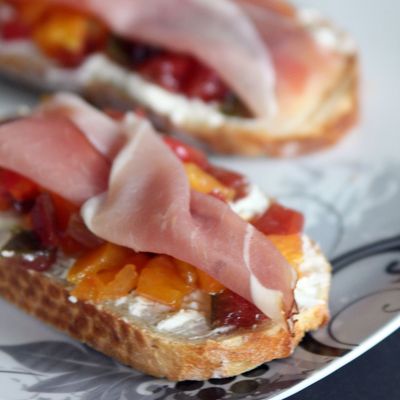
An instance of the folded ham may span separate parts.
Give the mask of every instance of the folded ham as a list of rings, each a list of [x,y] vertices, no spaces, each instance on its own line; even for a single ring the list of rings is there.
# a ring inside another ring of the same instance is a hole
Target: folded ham
[[[191,191],[182,163],[164,143],[147,122],[130,115],[121,122],[113,121],[70,95],[63,95],[55,98],[54,103],[50,100],[37,112],[38,116],[24,119],[4,125],[0,129],[0,166],[11,169],[29,177],[50,190],[76,202],[85,202],[82,208],[82,215],[89,229],[102,239],[140,251],[166,254],[187,262],[205,271],[229,288],[255,304],[274,321],[282,321],[290,314],[293,304],[294,275],[292,269],[273,245],[264,235],[234,213],[227,204],[214,197]],[[112,160],[111,173],[108,167],[111,152],[106,151],[107,146],[114,150],[120,145],[120,149]],[[110,141],[111,135],[115,135],[115,144]],[[103,156],[95,147],[105,150]],[[106,119],[108,124],[99,126]],[[108,188],[105,182],[108,178]]]
[[[35,110],[35,115],[42,116],[47,116],[64,117],[72,121],[76,127],[80,129],[99,153],[111,161],[121,148],[125,141],[126,137],[118,124],[108,116],[90,105],[78,97],[67,93],[59,93],[52,96],[47,102],[46,100]]]
[[[271,121],[271,130],[276,126],[285,127],[289,130],[308,119],[310,114],[316,110],[326,94],[340,81],[341,75],[346,64],[346,58],[341,51],[335,48],[334,43],[328,44],[318,39],[327,35],[334,42],[334,35],[330,29],[316,24],[310,31],[305,25],[297,11],[285,2],[274,0],[233,0],[251,20],[262,38],[272,57],[276,75],[276,97],[279,111]]]
[[[188,180],[181,163],[176,157],[154,133],[148,124],[142,123],[127,145],[114,161],[110,177],[110,184],[107,192],[88,201],[83,208],[83,217],[89,229],[102,238],[132,248],[137,251],[146,251],[169,255],[187,262],[203,270],[231,289],[257,305],[267,315],[276,320],[282,318],[282,300],[287,311],[291,308],[292,277],[290,268],[283,262],[282,257],[265,236],[235,214],[228,205],[213,197],[190,191]]]
[[[0,167],[6,168],[25,176],[38,183],[45,188],[59,194],[66,199],[76,204],[80,204],[89,198],[107,189],[107,179],[110,168],[110,163],[98,153],[76,126],[64,117],[50,116],[45,117],[33,116],[0,125]]]

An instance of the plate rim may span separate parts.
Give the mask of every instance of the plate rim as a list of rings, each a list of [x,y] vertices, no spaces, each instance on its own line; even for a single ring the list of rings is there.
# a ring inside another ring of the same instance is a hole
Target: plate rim
[[[301,391],[328,376],[365,353],[374,347],[400,328],[400,314],[399,314],[371,335],[355,348],[344,355],[331,361],[327,365],[311,375],[307,378],[278,394],[272,397],[265,397],[264,400],[283,400]]]

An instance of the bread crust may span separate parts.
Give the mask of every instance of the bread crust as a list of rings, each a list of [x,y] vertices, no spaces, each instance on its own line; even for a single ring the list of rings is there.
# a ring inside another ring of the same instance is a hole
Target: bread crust
[[[252,156],[268,155],[272,157],[288,158],[306,154],[332,146],[338,142],[358,120],[359,112],[359,98],[358,94],[359,80],[359,71],[357,57],[353,55],[347,59],[347,64],[337,83],[325,97],[320,106],[306,123],[286,135],[278,135],[266,130],[255,130],[250,128],[234,126],[233,124],[226,124],[213,131],[199,128],[188,132],[206,143],[215,151],[219,153]]]
[[[334,145],[341,140],[351,127],[355,125],[359,116],[359,98],[358,94],[359,82],[358,62],[356,56],[352,56],[347,61],[347,65],[333,89],[326,96],[320,107],[306,123],[295,130],[284,135],[274,133],[266,129],[259,128],[255,129],[249,125],[236,123],[228,119],[221,125],[211,128],[207,123],[183,124],[176,126],[168,119],[150,112],[150,116],[159,130],[172,133],[177,132],[187,134],[204,143],[215,153],[231,155],[240,155],[253,157],[266,155],[270,157],[283,158],[290,158],[314,152]],[[130,110],[135,102],[115,86],[102,82],[94,82],[84,89],[83,95],[95,104],[101,107],[114,106]]]
[[[283,327],[269,322],[254,329],[235,330],[231,333],[191,340],[157,331],[143,322],[132,323],[106,307],[79,300],[71,303],[68,288],[62,281],[44,273],[22,268],[5,259],[0,259],[0,295],[23,310],[65,333],[114,358],[122,363],[157,377],[165,377],[171,380],[200,380],[233,376],[253,368],[268,361],[289,356],[306,332],[318,328],[328,319],[327,299],[328,295],[328,287],[320,293],[317,305],[299,313],[296,317],[293,333]],[[330,268],[326,261],[323,273],[330,274]]]

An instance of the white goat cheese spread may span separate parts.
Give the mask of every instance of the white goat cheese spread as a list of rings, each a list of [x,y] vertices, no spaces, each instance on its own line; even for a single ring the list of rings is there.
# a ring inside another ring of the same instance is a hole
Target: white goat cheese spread
[[[332,28],[328,21],[315,9],[306,9],[298,10],[298,18],[308,30],[317,44],[324,48],[346,54],[351,54],[356,52],[356,44],[352,37],[346,33],[337,29]]]
[[[249,193],[244,197],[234,202],[230,203],[231,209],[242,218],[246,220],[250,220],[254,216],[262,214],[268,207],[270,202],[266,195],[261,191],[259,187],[255,185],[251,185],[249,189]]]

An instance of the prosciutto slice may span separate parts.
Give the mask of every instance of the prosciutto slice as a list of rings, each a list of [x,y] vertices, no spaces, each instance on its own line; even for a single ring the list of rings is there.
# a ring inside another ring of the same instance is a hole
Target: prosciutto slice
[[[83,207],[82,214],[89,229],[101,238],[136,250],[170,255],[200,268],[240,295],[257,305],[266,315],[275,320],[283,320],[282,310],[289,312],[293,304],[293,277],[291,268],[269,240],[251,225],[236,215],[227,204],[210,196],[191,191],[182,164],[153,131],[148,123],[142,122],[113,163],[107,192],[88,201]]]
[[[320,27],[321,22],[316,20],[314,28],[306,28],[299,15],[294,8],[289,6],[284,1],[270,0],[233,0],[251,20],[270,52],[276,72],[276,89],[277,103],[279,112],[270,121],[272,130],[287,130],[291,131],[308,119],[311,113],[315,111],[329,91],[333,89],[340,79],[346,65],[346,56],[334,48],[335,34],[329,27]],[[317,40],[320,31],[323,36],[327,35],[334,41],[329,45],[325,45]]]
[[[75,95],[64,92],[60,92],[51,97],[48,101],[44,101],[35,112],[36,115],[41,115],[50,116],[48,115],[63,116],[69,119],[74,123],[76,127],[80,129],[95,148],[107,159],[112,160],[124,143],[125,139],[124,133],[120,132],[120,127],[108,116],[81,99]]]
[[[283,321],[293,308],[293,298],[294,278],[292,269],[271,242],[250,224],[235,214],[227,204],[213,197],[191,191],[182,163],[164,143],[147,122],[130,115],[121,123],[108,119],[108,124],[100,126],[106,117],[89,106],[76,100],[73,96],[63,95],[48,103],[37,111],[38,115],[0,126],[0,165],[25,175],[45,187],[78,204],[85,202],[82,208],[82,215],[88,228],[100,238],[140,251],[166,254],[187,262],[203,270],[237,293],[255,304],[267,315],[275,321]],[[124,143],[112,161],[111,172],[107,158],[112,152],[107,149],[116,149],[121,142],[121,134]],[[100,155],[96,147],[101,147],[108,156]]]
[[[58,194],[72,202],[79,205],[89,198],[107,189],[107,179],[110,168],[109,162],[99,154],[80,131],[66,118],[53,116],[44,118],[38,117],[26,118],[0,125],[0,166],[18,173],[27,177],[49,190]]]

